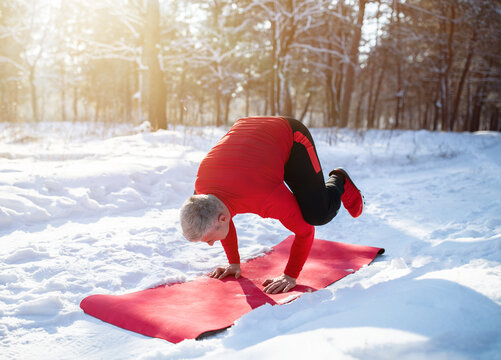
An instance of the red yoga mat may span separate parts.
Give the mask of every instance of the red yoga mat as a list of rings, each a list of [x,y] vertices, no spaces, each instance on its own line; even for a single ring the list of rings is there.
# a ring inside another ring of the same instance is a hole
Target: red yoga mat
[[[383,253],[384,249],[366,246],[354,245],[315,239],[309,257],[297,281],[297,285],[291,292],[272,295],[264,293],[262,283],[265,279],[280,276],[288,259],[291,244],[295,236],[290,236],[265,255],[248,261],[242,264],[242,277],[238,279],[230,278],[219,280],[203,276],[192,281],[167,285],[123,295],[91,295],[82,300],[80,306],[86,313],[111,324],[145,335],[164,339],[174,343],[189,339],[199,338],[230,326],[239,318],[251,310],[267,303],[274,305],[288,302],[307,292],[311,292],[325,287],[366,265],[371,263],[376,256]]]

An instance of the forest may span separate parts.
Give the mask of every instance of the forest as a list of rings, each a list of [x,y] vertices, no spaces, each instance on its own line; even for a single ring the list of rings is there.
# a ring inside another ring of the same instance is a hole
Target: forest
[[[166,129],[173,125],[219,126],[231,124],[239,117],[258,115],[274,115],[295,117],[310,126],[364,129],[425,129],[435,131],[501,131],[501,1],[497,0],[209,0],[10,0],[0,2],[0,122],[87,121],[140,124],[148,120],[153,129]]]

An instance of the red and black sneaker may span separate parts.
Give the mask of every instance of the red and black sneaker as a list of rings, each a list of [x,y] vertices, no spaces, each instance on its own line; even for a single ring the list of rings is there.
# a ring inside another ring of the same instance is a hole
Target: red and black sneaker
[[[354,184],[347,172],[342,168],[336,168],[329,173],[329,176],[333,174],[337,174],[343,176],[345,180],[344,188],[344,192],[341,198],[341,200],[344,206],[350,214],[351,216],[355,218],[361,215],[363,210],[363,199],[362,195],[360,191]]]

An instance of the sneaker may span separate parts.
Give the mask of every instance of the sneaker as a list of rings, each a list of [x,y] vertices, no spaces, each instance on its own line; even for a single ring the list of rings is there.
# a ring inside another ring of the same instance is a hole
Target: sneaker
[[[336,168],[329,173],[329,176],[335,174],[343,176],[345,180],[344,188],[344,192],[341,198],[341,200],[344,206],[350,214],[351,216],[355,218],[361,215],[363,210],[363,197],[359,189],[356,187],[346,171],[342,168]]]

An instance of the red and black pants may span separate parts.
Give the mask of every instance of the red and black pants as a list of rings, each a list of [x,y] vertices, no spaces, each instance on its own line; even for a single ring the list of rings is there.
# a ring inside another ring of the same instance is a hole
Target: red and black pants
[[[341,196],[344,191],[344,179],[336,175],[330,176],[326,183],[318,157],[313,139],[308,129],[300,121],[289,118],[283,118],[288,121],[292,129],[294,141],[289,158],[284,168],[284,180],[296,198],[303,215],[304,220],[312,225],[323,225],[331,221],[336,215],[340,207],[341,201]]]

